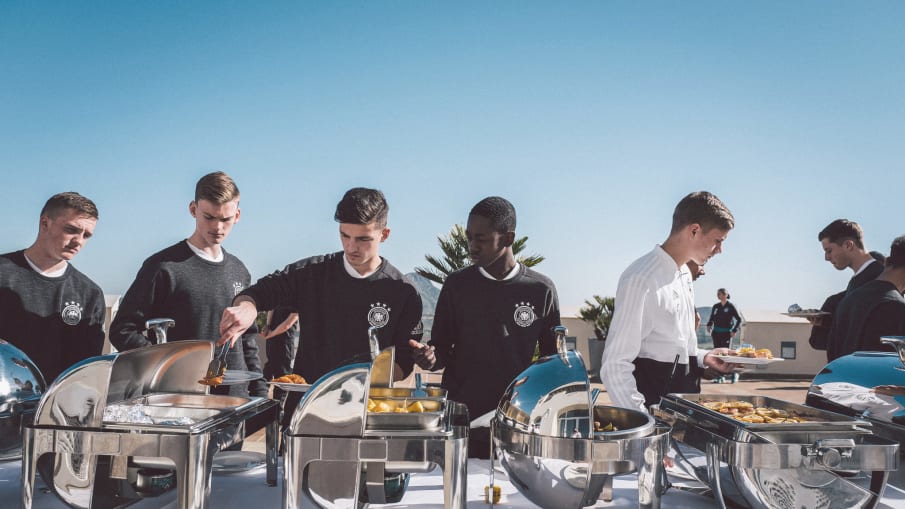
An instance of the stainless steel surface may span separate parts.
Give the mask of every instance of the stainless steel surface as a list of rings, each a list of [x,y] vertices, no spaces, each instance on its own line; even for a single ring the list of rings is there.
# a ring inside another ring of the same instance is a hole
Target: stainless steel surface
[[[149,336],[153,333],[155,339],[157,344],[163,344],[167,342],[167,329],[171,327],[175,326],[175,320],[168,318],[153,318],[146,321],[145,325]],[[153,338],[149,337],[147,338],[150,340]]]
[[[22,439],[20,430],[23,424],[31,422],[41,397],[47,387],[42,374],[28,356],[18,348],[4,340],[0,339],[0,462],[17,459],[21,456]]]
[[[566,333],[565,327],[558,327],[554,331],[557,336],[558,353],[537,360],[513,381],[501,399],[491,425],[494,444],[502,465],[518,490],[536,505],[546,509],[578,508],[595,504],[599,498],[608,496],[611,490],[604,490],[613,475],[638,472],[639,506],[644,507],[659,507],[664,477],[662,462],[669,439],[669,429],[655,424],[651,416],[638,411],[595,404],[598,392],[591,390],[584,362],[578,352],[567,351],[562,340]],[[595,432],[595,421],[602,427],[612,423],[616,430]]]
[[[398,495],[406,473],[427,472],[440,466],[444,477],[444,507],[449,508],[465,508],[468,423],[467,409],[463,405],[447,400],[445,390],[433,388],[424,389],[428,397],[413,398],[414,389],[393,387],[391,378],[394,349],[390,348],[373,355],[372,364],[353,364],[339,368],[323,376],[312,385],[293,414],[285,439],[284,468],[285,475],[283,508],[360,507],[367,503],[381,503]],[[368,401],[371,397],[375,401],[398,402],[407,405],[416,400],[422,402],[429,411],[421,413],[377,413],[368,411]]]
[[[149,494],[137,492],[137,468],[160,468],[176,472],[179,508],[204,509],[208,502],[212,458],[216,452],[242,440],[248,430],[267,428],[268,482],[276,483],[276,443],[278,403],[267,399],[209,395],[197,383],[212,355],[213,343],[206,341],[179,341],[85,360],[63,373],[44,395],[37,410],[35,422],[23,431],[23,473],[22,508],[29,509],[33,499],[36,473],[40,470],[48,485],[69,507],[102,509],[117,507]]]
[[[905,369],[905,336],[881,336],[881,342],[894,348],[895,349],[900,361]]]
[[[708,475],[702,481],[710,485],[721,503],[724,497],[738,504],[756,508],[795,507],[872,507],[882,494],[888,472],[898,469],[898,445],[872,434],[867,422],[809,407],[758,396],[728,395],[670,394],[654,407],[655,415],[673,425],[672,436],[706,456]],[[703,406],[706,401],[745,401],[755,406],[778,408],[803,415],[809,422],[786,424],[747,423],[737,420]],[[871,476],[871,486],[867,489],[839,475],[839,471],[866,472]]]

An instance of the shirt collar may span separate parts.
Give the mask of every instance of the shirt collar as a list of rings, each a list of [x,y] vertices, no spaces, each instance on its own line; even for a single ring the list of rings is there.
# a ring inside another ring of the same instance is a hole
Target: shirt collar
[[[224,251],[221,247],[219,255],[220,256],[214,257],[211,256],[206,252],[193,245],[191,242],[186,239],[186,243],[190,249],[194,252],[194,254],[206,261],[218,263],[224,260]]]
[[[876,261],[875,259],[871,257],[871,258],[861,265],[861,267],[855,272],[854,276],[856,276],[862,272],[872,263]]]
[[[364,279],[375,273],[378,270],[376,269],[365,274],[360,274],[348,261],[344,253],[342,257],[344,267],[347,273],[352,277],[356,279]]]
[[[478,269],[481,274],[485,277],[491,280],[496,281],[505,281],[509,280],[513,278],[518,274],[521,264],[517,262],[511,271],[505,275],[502,279],[497,279],[487,272],[483,267],[479,266]]]

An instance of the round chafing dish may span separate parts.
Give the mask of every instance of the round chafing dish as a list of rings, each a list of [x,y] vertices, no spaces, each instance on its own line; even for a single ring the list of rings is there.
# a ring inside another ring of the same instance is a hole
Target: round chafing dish
[[[39,370],[27,355],[15,346],[0,338],[0,461],[14,460],[20,458],[22,445],[21,428],[23,424],[31,422],[40,399],[46,388],[45,381]]]
[[[578,352],[565,350],[564,344],[565,328],[556,327],[558,353],[539,359],[519,375],[509,386],[501,399],[491,424],[495,451],[514,486],[533,503],[545,509],[579,508],[595,504],[598,498],[608,499],[612,476],[637,472],[639,480],[639,502],[648,507],[659,507],[663,479],[662,460],[669,441],[669,428],[656,423],[651,416],[640,411],[596,404],[597,389],[592,391],[583,359]]]

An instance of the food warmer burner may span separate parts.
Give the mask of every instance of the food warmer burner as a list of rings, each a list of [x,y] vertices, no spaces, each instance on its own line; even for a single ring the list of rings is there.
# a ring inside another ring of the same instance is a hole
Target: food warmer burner
[[[283,508],[337,508],[362,507],[370,503],[387,503],[401,496],[408,473],[429,472],[438,466],[443,469],[444,508],[466,508],[468,415],[466,406],[446,399],[446,391],[438,388],[409,388],[393,387],[392,378],[395,351],[393,347],[379,351],[375,328],[370,328],[369,335],[372,362],[347,365],[324,375],[313,384],[294,412],[285,438]],[[368,410],[368,399],[377,404],[384,403],[399,407],[420,402],[425,411],[420,413],[373,412]]]
[[[725,508],[726,499],[743,506],[755,508],[796,508],[807,507],[836,508],[873,507],[881,497],[889,472],[898,468],[898,444],[874,435],[868,422],[822,410],[761,396],[670,394],[654,407],[655,415],[671,423],[673,437],[693,449],[686,450],[685,459],[694,452],[702,464],[696,471],[704,470],[699,480],[709,485],[718,504]],[[743,422],[705,406],[716,403],[743,402],[755,408],[767,408],[803,418],[804,422],[758,423]],[[860,476],[862,471],[869,477]]]
[[[539,359],[519,375],[510,385],[502,397],[491,425],[495,451],[512,484],[530,501],[545,509],[563,509],[578,508],[595,504],[599,498],[611,500],[612,476],[638,472],[639,507],[658,508],[665,483],[662,461],[669,443],[669,428],[656,423],[650,415],[640,411],[596,404],[597,389],[592,390],[584,363],[579,352],[565,350],[564,340],[567,330],[561,326],[555,328],[558,353]]]
[[[119,507],[162,492],[176,483],[178,506],[182,509],[202,509],[208,506],[213,457],[215,453],[241,441],[249,433],[266,426],[267,484],[276,485],[277,402],[259,397],[249,398],[208,394],[208,387],[198,384],[213,356],[214,344],[209,341],[178,341],[87,359],[69,368],[49,387],[36,411],[34,422],[23,429],[23,469],[22,508],[31,509],[34,495],[36,475],[38,470],[48,485],[68,506],[76,508],[97,508]]]
[[[897,353],[875,352],[858,352],[836,359],[823,368],[814,379],[807,395],[806,405],[859,418],[871,422],[874,433],[902,444],[905,440],[905,337],[881,337],[882,342],[895,348]]]
[[[43,376],[27,355],[18,348],[4,340],[0,339],[0,462],[21,458],[21,432],[22,426],[31,422],[41,397],[46,387]]]

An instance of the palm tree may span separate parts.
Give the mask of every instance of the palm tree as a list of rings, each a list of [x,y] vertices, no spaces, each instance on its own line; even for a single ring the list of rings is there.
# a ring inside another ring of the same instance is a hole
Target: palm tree
[[[429,255],[424,256],[431,267],[416,267],[414,272],[432,281],[441,285],[445,282],[446,277],[451,273],[471,265],[468,250],[468,243],[465,233],[465,229],[462,225],[454,224],[448,236],[437,236],[443,256],[439,258]],[[518,256],[525,248],[528,236],[515,239],[512,248],[518,262],[530,267],[536,266],[543,261],[545,257],[538,255]]]
[[[593,296],[594,304],[587,300],[585,302],[585,306],[581,307],[578,312],[580,319],[593,325],[596,338],[601,341],[605,341],[607,336],[612,319],[614,308],[614,297],[602,297],[595,295]]]

